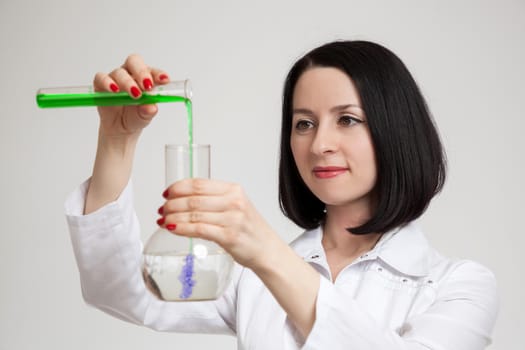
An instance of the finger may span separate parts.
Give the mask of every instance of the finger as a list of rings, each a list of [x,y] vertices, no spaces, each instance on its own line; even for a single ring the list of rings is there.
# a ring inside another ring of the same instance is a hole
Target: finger
[[[128,56],[123,66],[122,67],[127,70],[136,82],[143,90],[147,91],[153,89],[153,78],[150,72],[150,68],[145,63],[143,59],[139,54],[133,54]]]
[[[151,74],[153,78],[154,84],[165,84],[169,83],[170,79],[168,74],[164,71],[156,68],[151,68],[150,74]]]
[[[175,224],[175,228],[171,229],[167,228],[170,224],[166,224],[166,228],[170,231],[178,235],[188,237],[199,238],[216,242],[220,245],[224,240],[224,233],[222,228],[218,226],[202,223],[188,223],[182,222]]]
[[[241,189],[237,185],[221,181],[201,178],[188,178],[176,182],[167,188],[163,195],[167,199],[173,199],[179,197],[192,196],[221,195],[231,191],[236,192]]]
[[[194,211],[189,212],[183,212],[171,213],[164,216],[165,222],[168,223],[175,223],[178,225],[185,223],[192,224],[201,224],[212,225],[221,227],[225,227],[228,225],[232,226],[237,225],[238,220],[236,215],[231,213],[223,212],[214,212]]]
[[[94,89],[96,91],[108,91],[117,92],[120,90],[118,86],[114,80],[107,74],[105,73],[100,72],[95,75],[93,83]]]
[[[173,213],[177,213],[193,211],[203,211],[220,212],[228,210],[231,206],[229,204],[231,199],[226,196],[222,195],[218,195],[214,196],[191,196],[179,197],[167,201],[163,206],[163,211],[165,215]]]
[[[140,88],[136,82],[126,69],[122,68],[117,68],[111,72],[109,76],[114,80],[121,90],[127,91],[129,95],[135,98],[139,98],[142,93]]]

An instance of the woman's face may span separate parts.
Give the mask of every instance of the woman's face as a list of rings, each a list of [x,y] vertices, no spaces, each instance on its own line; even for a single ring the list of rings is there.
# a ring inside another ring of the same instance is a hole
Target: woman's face
[[[339,69],[328,67],[315,67],[303,72],[296,85],[293,96],[293,114],[291,138],[291,149],[301,177],[310,190],[327,206],[356,206],[369,210],[373,204],[371,194],[376,182],[376,164],[373,146],[365,115],[362,109],[359,94],[351,79]]]

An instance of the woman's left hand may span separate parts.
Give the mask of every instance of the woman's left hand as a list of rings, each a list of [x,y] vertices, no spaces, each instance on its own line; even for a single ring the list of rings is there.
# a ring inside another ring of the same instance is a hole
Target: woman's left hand
[[[260,215],[246,196],[240,185],[214,180],[193,178],[182,180],[173,184],[162,194],[167,200],[160,211],[163,216],[158,223],[165,228],[174,233],[182,236],[193,237],[214,241],[226,251],[241,265],[254,269],[260,267],[265,263],[268,252],[272,252],[273,247],[285,244]]]
[[[270,291],[306,339],[313,326],[315,319],[315,305],[320,282],[320,274],[294,252],[269,226],[250,202],[239,185],[209,179],[185,179],[171,185],[163,195],[167,200],[162,209],[163,216],[159,224],[178,235],[202,238],[216,242],[224,249],[240,264],[254,271]]]

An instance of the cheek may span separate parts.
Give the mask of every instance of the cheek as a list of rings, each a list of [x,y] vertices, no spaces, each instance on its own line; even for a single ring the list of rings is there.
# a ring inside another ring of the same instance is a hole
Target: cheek
[[[301,160],[302,159],[304,159],[304,151],[302,151],[302,146],[301,148],[300,144],[297,139],[296,139],[292,136],[290,140],[290,145],[292,153],[293,158],[298,167]]]
[[[369,179],[371,188],[372,187],[376,187],[375,186],[377,179],[377,167],[376,163],[375,154],[372,149],[372,151],[368,154],[367,161],[367,165],[368,163],[366,170],[368,179]]]
[[[377,169],[375,161],[376,160],[372,157],[373,158],[369,158],[364,168],[364,172],[363,174],[370,188],[376,187],[375,186],[377,179]]]
[[[352,148],[352,152],[356,161],[357,169],[362,177],[367,180],[373,185],[375,184],[377,176],[377,170],[375,152],[371,139],[369,136],[362,138],[359,143],[356,143]]]
[[[304,179],[305,173],[309,171],[308,168],[308,151],[304,144],[292,138],[290,143],[293,159],[301,177]]]

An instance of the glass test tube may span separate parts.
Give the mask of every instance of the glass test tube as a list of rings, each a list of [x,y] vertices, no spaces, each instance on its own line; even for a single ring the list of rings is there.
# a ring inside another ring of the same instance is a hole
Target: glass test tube
[[[148,91],[143,91],[141,96],[137,99],[133,98],[126,92],[95,92],[92,86],[44,88],[38,90],[36,96],[37,105],[41,108],[101,106],[132,105],[161,103],[166,102],[186,102],[192,99],[192,92],[191,85],[189,80],[182,80],[173,82],[163,85],[159,85]]]

